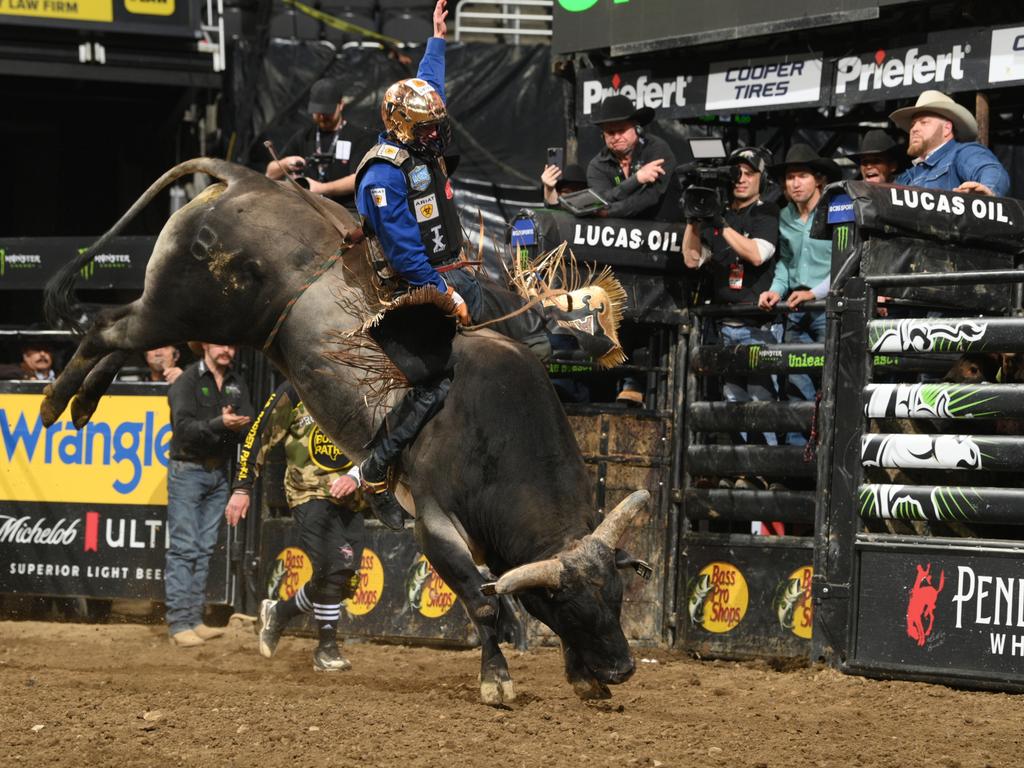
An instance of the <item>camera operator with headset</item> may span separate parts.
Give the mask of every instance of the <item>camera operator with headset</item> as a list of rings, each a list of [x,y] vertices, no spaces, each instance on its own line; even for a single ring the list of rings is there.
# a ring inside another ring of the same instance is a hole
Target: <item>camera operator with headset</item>
[[[359,158],[373,141],[372,137],[360,137],[360,146],[353,150],[351,130],[345,131],[346,122],[343,118],[344,99],[340,82],[331,78],[322,78],[311,87],[308,108],[312,123],[308,128],[291,139],[282,149],[281,163],[271,160],[266,167],[266,176],[277,181],[284,178],[284,170],[309,188],[313,193],[329,197],[339,202],[351,202],[355,192],[355,167],[349,163],[352,156]]]
[[[598,212],[599,216],[655,219],[677,162],[667,142],[655,136],[646,135],[643,127],[653,120],[655,113],[651,107],[636,109],[630,99],[620,94],[603,99],[598,109],[598,115],[593,121],[602,131],[605,146],[589,163],[586,173],[589,188],[608,203],[607,207]]]
[[[772,157],[768,151],[758,147],[744,147],[731,152],[723,167],[699,168],[684,174],[684,178],[711,179],[711,188],[695,188],[692,182],[684,192],[683,206],[687,221],[682,247],[685,264],[690,268],[704,267],[707,273],[712,303],[756,306],[760,294],[770,286],[773,278],[779,226],[779,211],[775,205],[760,200],[767,181],[766,173]],[[770,318],[754,315],[716,318],[715,327],[720,343],[727,346],[778,342]],[[732,402],[776,399],[771,377],[764,375],[724,381],[723,389],[725,399]],[[730,194],[717,197],[712,193],[716,177],[724,187],[732,180]],[[771,445],[778,444],[774,433],[764,433],[764,440]]]

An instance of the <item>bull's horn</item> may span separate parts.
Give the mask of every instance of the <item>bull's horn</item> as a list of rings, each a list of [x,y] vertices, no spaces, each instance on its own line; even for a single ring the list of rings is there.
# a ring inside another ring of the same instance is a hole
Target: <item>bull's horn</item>
[[[605,518],[592,535],[613,550],[635,514],[650,501],[650,493],[646,490],[639,490],[632,493],[618,504]]]
[[[499,594],[509,594],[533,588],[559,589],[563,565],[558,559],[550,559],[542,561],[529,563],[510,570],[500,577],[494,587],[494,593]]]

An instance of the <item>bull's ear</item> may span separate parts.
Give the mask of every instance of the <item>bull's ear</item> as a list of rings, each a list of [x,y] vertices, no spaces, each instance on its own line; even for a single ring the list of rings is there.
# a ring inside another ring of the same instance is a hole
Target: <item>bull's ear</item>
[[[558,559],[549,559],[520,566],[505,573],[495,582],[488,583],[481,586],[482,593],[487,595],[500,594],[511,594],[529,589],[537,588],[558,589],[561,584],[561,577],[564,567]]]
[[[652,577],[653,573],[653,569],[649,563],[634,557],[624,550],[616,548],[615,551],[615,564],[617,569],[633,568],[645,581],[649,581]]]

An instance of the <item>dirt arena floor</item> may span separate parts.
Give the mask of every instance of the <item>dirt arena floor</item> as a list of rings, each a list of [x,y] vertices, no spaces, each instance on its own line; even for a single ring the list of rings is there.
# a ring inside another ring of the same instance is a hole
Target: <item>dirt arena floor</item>
[[[781,672],[760,663],[703,662],[663,651],[638,651],[638,673],[606,702],[586,703],[577,700],[561,676],[558,653],[553,649],[507,653],[520,698],[511,708],[495,709],[477,703],[477,652],[362,644],[346,646],[353,670],[329,676],[311,671],[312,639],[285,637],[273,661],[257,656],[251,627],[232,625],[227,636],[196,650],[172,649],[161,626],[25,622],[0,622],[0,766],[399,766],[403,767],[518,766],[733,766],[745,768],[817,766],[990,766],[1000,768],[1024,764],[1024,697],[1001,694],[956,691],[939,686],[866,680],[814,667]]]

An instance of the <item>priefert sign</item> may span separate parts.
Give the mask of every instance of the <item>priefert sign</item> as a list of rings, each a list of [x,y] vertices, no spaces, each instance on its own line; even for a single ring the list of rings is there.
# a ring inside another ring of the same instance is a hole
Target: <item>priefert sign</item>
[[[872,53],[842,57],[836,61],[834,89],[835,101],[846,102],[866,101],[902,95],[913,95],[929,87],[945,91],[963,90],[956,85],[964,82],[967,75],[965,63],[972,49],[971,43],[956,43],[943,48],[923,49],[919,47],[889,51],[880,49]]]
[[[621,95],[633,102],[637,109],[648,107],[661,111],[676,111],[687,106],[686,90],[689,79],[686,75],[679,75],[672,78],[654,79],[649,74],[633,72],[626,75],[614,74],[607,85],[600,78],[590,78],[582,80],[582,115],[587,116],[591,115],[603,100],[614,95]]]

